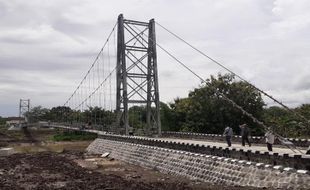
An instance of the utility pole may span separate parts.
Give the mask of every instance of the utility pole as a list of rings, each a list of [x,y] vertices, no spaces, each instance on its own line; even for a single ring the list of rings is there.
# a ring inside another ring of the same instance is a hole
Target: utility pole
[[[153,18],[148,22],[144,22],[124,19],[121,13],[118,18],[117,45],[117,72],[116,79],[117,89],[116,98],[117,102],[116,106],[116,110],[118,114],[118,125],[124,130],[126,135],[129,135],[129,123],[129,119],[128,110],[130,105],[137,104],[146,107],[146,126],[144,130],[147,135],[161,135],[160,107],[159,96],[157,61],[155,26],[155,22]]]

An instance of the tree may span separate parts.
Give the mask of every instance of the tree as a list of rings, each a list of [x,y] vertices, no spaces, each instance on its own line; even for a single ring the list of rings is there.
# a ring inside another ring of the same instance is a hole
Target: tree
[[[42,106],[37,106],[33,108],[29,111],[25,113],[25,116],[28,120],[28,122],[32,123],[48,119],[46,117],[49,111],[49,109],[45,108],[40,107]]]
[[[0,125],[5,125],[6,124],[6,120],[0,116]]]
[[[309,137],[310,135],[310,128],[309,123],[298,117],[294,114],[283,108],[282,108],[275,106],[271,106],[273,107],[266,108],[264,111],[264,121],[270,126],[272,126],[275,131],[285,137]],[[310,120],[310,104],[304,104],[292,110],[297,112],[302,115],[309,120]]]
[[[128,111],[129,121],[129,125],[134,128],[137,129],[145,129],[146,125],[146,106],[131,106]]]
[[[117,115],[113,112],[108,110],[105,110],[101,108],[96,106],[97,107],[89,107],[89,109],[84,111],[80,113],[82,118],[81,121],[81,122],[95,124],[99,125],[108,126],[115,122],[116,116]]]
[[[176,131],[177,129],[175,112],[172,110],[170,106],[162,102],[160,102],[160,113],[161,123],[161,127],[163,131],[167,131],[169,130]]]
[[[62,106],[57,106],[52,108],[47,116],[48,120],[59,122],[73,121],[72,120],[72,115],[73,112],[70,107]]]
[[[299,136],[309,137],[310,135],[310,104],[303,104],[299,107],[295,108],[295,112],[296,110],[297,112],[305,117],[307,121],[303,120],[299,118],[298,119],[300,128],[300,132]]]
[[[177,130],[187,131],[209,133],[221,133],[227,125],[232,127],[236,133],[240,130],[238,126],[242,123],[248,123],[252,129],[253,134],[262,134],[262,129],[247,116],[243,115],[241,111],[234,107],[228,102],[221,97],[220,93],[225,94],[227,97],[235,102],[245,110],[257,118],[262,120],[263,109],[264,103],[259,92],[258,92],[252,87],[246,83],[241,81],[235,81],[234,76],[230,74],[222,75],[219,74],[216,78],[212,76],[207,80],[208,84],[204,84],[190,92],[188,98],[176,99],[174,103],[171,104],[171,107],[175,113],[176,121],[177,121],[176,125],[181,127]]]

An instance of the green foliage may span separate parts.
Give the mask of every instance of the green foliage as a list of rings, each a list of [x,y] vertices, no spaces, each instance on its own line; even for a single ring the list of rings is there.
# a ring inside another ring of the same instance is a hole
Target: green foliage
[[[40,107],[42,106],[38,106],[31,109],[31,110],[25,113],[25,116],[28,120],[28,122],[33,123],[40,121],[49,121],[47,120],[54,121],[64,121],[72,112],[72,110],[68,107],[61,106],[57,107],[55,107],[50,110],[46,108]]]
[[[97,138],[97,135],[92,133],[82,132],[76,131],[70,132],[72,131],[66,131],[61,133],[60,133],[53,136],[53,140],[56,141],[74,141],[89,140],[93,140]]]
[[[37,122],[41,120],[45,120],[47,115],[49,112],[49,110],[45,108],[40,107],[42,106],[38,106],[31,109],[31,110],[25,113],[25,116],[28,120],[28,122],[33,123],[33,122]]]
[[[0,125],[5,125],[6,123],[6,119],[5,119],[0,116]]]
[[[114,121],[115,123],[116,115],[114,112],[97,107],[89,107],[89,109],[88,110],[84,110],[84,112],[73,110],[71,108],[63,106],[54,107],[51,109],[42,108],[41,106],[38,106],[33,108],[28,112],[25,115],[30,123],[41,121],[62,122],[67,122],[71,123],[75,122],[102,125],[111,125]]]
[[[106,125],[111,125],[116,119],[116,113],[112,112],[108,110],[105,110],[101,108],[97,107],[89,107],[89,109],[81,113],[82,112],[74,112],[72,117],[70,121],[79,120],[83,123],[100,124],[105,126]]]
[[[302,115],[309,120],[310,120],[310,104],[305,104],[301,105],[302,106],[296,108],[295,110],[300,114]]]
[[[49,114],[48,114],[46,119],[50,120],[61,121],[63,122],[66,121],[72,117],[73,110],[71,110],[71,108],[64,106],[57,106],[59,107],[54,107],[50,110]]]
[[[258,119],[262,119],[263,109],[264,103],[260,94],[254,88],[243,82],[239,81],[235,81],[232,75],[226,74],[228,75],[220,75],[216,78],[212,76],[208,81],[208,85],[203,85],[190,92],[188,98],[175,99],[174,103],[169,104],[174,112],[175,130],[178,131],[186,131],[206,133],[222,133],[226,125],[233,127],[235,133],[239,131],[239,125],[243,123],[248,123],[252,129],[252,134],[261,134],[262,130],[249,118],[245,117],[238,109],[233,107],[230,103],[224,100],[216,91],[219,91],[235,102],[248,112],[252,114]]]
[[[161,126],[163,131],[168,131],[170,130],[175,131],[177,130],[176,126],[175,113],[171,108],[170,106],[162,102],[160,102],[160,108]]]
[[[129,124],[130,126],[135,128],[136,129],[144,129],[146,126],[146,106],[132,106],[134,107],[130,107],[128,111],[129,119]]]
[[[309,124],[302,119],[298,117],[294,114],[287,110],[279,107],[274,106],[272,107],[266,108],[264,111],[264,121],[270,126],[272,126],[275,131],[280,134],[286,137],[304,137],[308,138],[310,135],[310,128]],[[304,104],[294,109],[293,110],[307,118],[309,121],[310,119],[310,104]]]
[[[261,126],[258,125],[249,118],[243,114],[238,109],[233,107],[230,103],[221,98],[219,94],[214,91],[216,90],[224,94],[256,118],[263,122],[268,126],[272,126],[277,133],[287,137],[303,137],[308,138],[310,135],[310,127],[308,123],[301,119],[291,112],[279,107],[264,108],[265,105],[260,93],[251,86],[241,81],[235,81],[233,75],[218,75],[216,79],[212,75],[208,85],[203,85],[190,92],[188,98],[177,98],[169,106],[165,105],[161,105],[161,111],[163,130],[196,132],[207,133],[214,133],[221,134],[223,131],[225,126],[231,126],[236,134],[240,133],[238,125],[246,123],[250,126],[252,135],[263,135],[264,132]],[[305,104],[293,110],[310,120],[310,104]]]
[[[130,110],[128,112],[129,116],[129,124],[130,126],[135,128],[136,129],[144,129],[146,126],[146,106],[134,106],[128,109]],[[162,102],[160,102],[160,113],[162,130],[175,130],[176,123],[174,119],[175,117],[175,112],[166,104]]]

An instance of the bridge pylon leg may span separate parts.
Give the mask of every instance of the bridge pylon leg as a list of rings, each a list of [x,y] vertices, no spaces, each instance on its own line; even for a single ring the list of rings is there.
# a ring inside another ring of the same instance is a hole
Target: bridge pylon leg
[[[118,18],[117,45],[117,53],[116,82],[117,86],[116,99],[116,110],[118,114],[118,119],[117,124],[123,130],[126,135],[129,135],[132,130],[136,126],[130,126],[129,121],[129,109],[133,106],[142,106],[146,111],[146,119],[144,129],[144,133],[147,135],[161,135],[160,109],[158,77],[156,44],[155,25],[154,19],[152,19],[148,22],[144,22],[124,19],[122,13]]]

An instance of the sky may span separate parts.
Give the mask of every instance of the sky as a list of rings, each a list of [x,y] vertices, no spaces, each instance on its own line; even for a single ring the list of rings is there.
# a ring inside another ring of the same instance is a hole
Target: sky
[[[143,21],[147,21],[153,18],[159,23],[176,33],[196,47],[287,105],[293,107],[310,102],[310,1],[306,0],[190,0],[115,0],[111,1],[103,0],[0,0],[0,116],[13,116],[18,115],[18,109],[19,99],[31,99],[31,107],[40,105],[49,108],[63,104],[81,80],[97,54],[115,23],[119,14],[123,13],[125,18]],[[177,97],[185,97],[188,92],[200,84],[198,79],[175,62],[164,53],[158,50],[158,64],[160,99],[164,102],[170,102]],[[156,26],[157,41],[205,79],[226,71],[206,59],[160,28]],[[267,105],[274,105],[272,101],[265,99]]]

